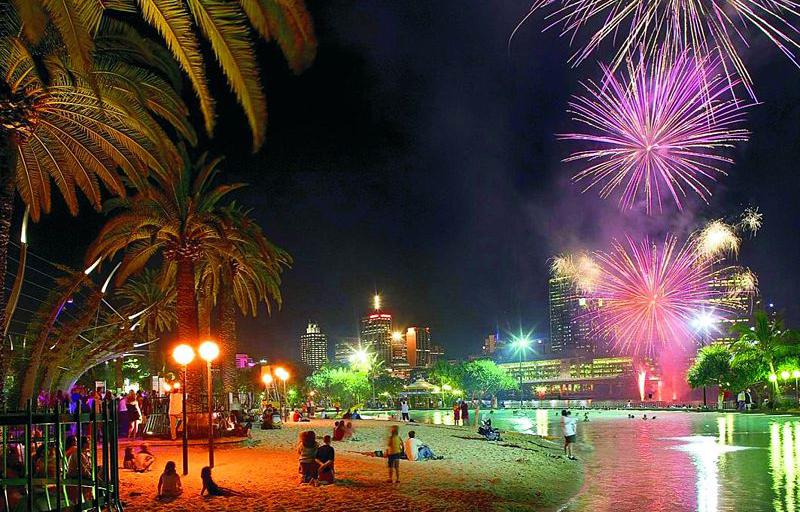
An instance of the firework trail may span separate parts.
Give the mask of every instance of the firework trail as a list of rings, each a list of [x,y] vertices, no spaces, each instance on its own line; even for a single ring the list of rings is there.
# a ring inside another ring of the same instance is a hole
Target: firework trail
[[[630,210],[638,200],[644,200],[648,215],[655,205],[662,212],[662,196],[671,196],[680,210],[683,200],[691,190],[706,202],[711,194],[707,184],[726,172],[721,168],[733,161],[720,153],[738,142],[747,141],[748,131],[736,127],[744,118],[745,107],[726,95],[731,86],[720,73],[708,74],[708,70],[717,67],[717,59],[697,59],[685,52],[673,59],[662,51],[653,62],[642,58],[637,65],[628,60],[627,73],[615,74],[611,68],[603,66],[604,79],[601,84],[590,81],[583,84],[587,95],[574,97],[568,106],[573,119],[586,128],[585,132],[560,135],[561,139],[589,143],[592,148],[572,153],[565,161],[579,161],[587,166],[574,175],[573,180],[585,184],[582,192],[599,187],[599,195],[604,198],[619,193],[619,208]]]
[[[545,30],[559,26],[561,36],[569,35],[571,45],[582,31],[591,33],[588,41],[571,56],[570,61],[576,67],[605,42],[614,46],[615,52],[610,69],[615,69],[621,66],[632,51],[642,48],[648,57],[657,54],[663,46],[676,54],[689,49],[697,56],[707,55],[715,51],[721,53],[723,70],[731,83],[735,81],[734,75],[738,76],[749,94],[753,97],[752,80],[738,51],[740,47],[749,47],[748,36],[753,32],[761,32],[796,65],[800,65],[796,53],[800,45],[800,32],[798,28],[800,5],[794,0],[539,0],[535,0],[530,9],[511,34],[509,44],[520,27],[538,11],[548,11]]]
[[[555,276],[570,279],[578,290],[584,293],[593,293],[600,275],[600,268],[591,256],[586,253],[579,253],[577,254],[565,254],[554,257],[551,266],[551,271]]]
[[[627,244],[615,241],[610,252],[599,252],[595,257],[601,271],[594,294],[604,304],[596,310],[596,324],[598,331],[624,353],[637,356],[651,356],[664,347],[686,344],[697,340],[697,333],[692,327],[693,318],[708,307],[716,293],[710,284],[714,276],[712,265],[706,260],[697,258],[696,249],[691,241],[679,247],[677,238],[669,234],[660,246],[646,238],[639,242],[627,236]]]

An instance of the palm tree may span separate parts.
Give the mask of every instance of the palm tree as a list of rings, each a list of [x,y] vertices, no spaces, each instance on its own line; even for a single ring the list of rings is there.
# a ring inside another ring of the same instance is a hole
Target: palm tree
[[[124,305],[120,309],[122,315],[134,322],[130,330],[139,330],[143,333],[151,363],[160,370],[164,370],[166,347],[164,342],[155,342],[156,337],[171,330],[176,323],[175,306],[176,293],[172,283],[164,283],[161,275],[154,269],[147,268],[122,285],[115,294],[118,299],[124,301]]]
[[[207,39],[218,63],[245,113],[253,134],[255,151],[264,140],[266,119],[266,102],[260,79],[261,74],[253,48],[252,28],[265,40],[276,40],[293,71],[299,73],[309,66],[316,54],[316,43],[311,18],[302,0],[62,0],[13,0],[24,22],[24,31],[29,40],[38,42],[46,31],[49,21],[56,27],[79,70],[88,71],[92,65],[94,49],[98,46],[92,39],[103,19],[109,15],[105,12],[138,15],[161,35],[174,58],[187,75],[198,99],[208,133],[212,135],[215,123],[214,102],[209,89],[204,60],[197,32]]]
[[[199,336],[196,282],[197,265],[211,255],[225,251],[229,242],[225,239],[226,227],[221,202],[227,194],[244,184],[212,185],[220,158],[208,160],[204,153],[193,165],[185,155],[181,170],[170,175],[156,175],[135,196],[110,200],[107,204],[109,210],[118,213],[109,219],[87,251],[87,262],[114,258],[118,252],[125,253],[116,277],[118,284],[139,271],[156,255],[162,256],[162,284],[174,284],[176,292],[177,335],[179,340],[195,341]],[[194,386],[197,379],[191,378]]]
[[[224,250],[209,255],[199,271],[201,288],[205,289],[208,296],[216,299],[218,307],[218,341],[221,345],[223,386],[226,392],[234,392],[236,385],[235,355],[237,350],[236,323],[237,308],[243,315],[257,316],[259,304],[264,303],[269,314],[273,300],[279,307],[282,301],[280,290],[280,275],[285,267],[291,263],[291,257],[283,250],[273,245],[250,216],[250,212],[234,203],[221,211],[224,217],[225,237],[228,243]]]
[[[65,51],[61,40],[50,34],[33,48],[20,33],[19,22],[7,5],[0,12],[0,288],[4,288],[14,198],[17,192],[29,210],[31,219],[36,221],[51,209],[51,188],[54,184],[71,213],[77,213],[79,200],[76,187],[96,210],[101,206],[101,184],[113,194],[123,196],[126,192],[123,177],[133,183],[141,182],[151,168],[164,173],[162,162],[169,163],[178,160],[178,154],[155,117],[160,117],[191,138],[194,133],[187,121],[188,110],[156,61],[152,62],[142,50],[147,44],[119,22],[104,23],[100,29],[109,31],[109,37],[99,33],[97,39],[103,46],[97,49],[94,68],[83,74],[74,57]],[[10,360],[0,347],[0,375],[4,376]],[[5,325],[6,296],[0,293],[0,325]],[[116,55],[114,50],[122,47],[129,48],[124,56]],[[2,401],[4,379],[0,376],[0,397]]]
[[[775,374],[776,368],[781,359],[791,355],[796,355],[800,349],[798,342],[800,337],[796,331],[785,328],[782,319],[776,316],[770,316],[764,311],[755,311],[754,316],[754,321],[752,326],[745,324],[736,324],[732,326],[731,331],[737,339],[733,344],[732,348],[734,359],[746,357],[752,359],[755,354],[769,368],[770,374]]]

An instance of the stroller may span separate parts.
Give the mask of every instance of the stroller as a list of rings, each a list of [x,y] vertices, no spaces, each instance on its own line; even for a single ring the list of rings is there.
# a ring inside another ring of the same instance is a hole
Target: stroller
[[[491,418],[483,421],[481,426],[478,429],[478,433],[483,436],[486,440],[491,441],[501,441],[500,432],[499,430],[492,427],[491,422]]]

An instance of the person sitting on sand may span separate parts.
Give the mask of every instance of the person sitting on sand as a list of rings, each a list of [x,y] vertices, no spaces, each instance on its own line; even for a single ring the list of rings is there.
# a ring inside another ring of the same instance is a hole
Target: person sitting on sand
[[[318,469],[318,482],[323,485],[334,483],[334,465],[335,451],[331,444],[331,435],[325,435],[323,439],[323,445],[317,449],[316,458],[316,462],[319,464]]]
[[[157,498],[161,500],[166,500],[175,498],[182,494],[182,487],[180,478],[176,471],[176,465],[174,461],[168,461],[165,466],[164,471],[159,479],[158,486],[158,491]]]
[[[292,421],[296,423],[301,421],[302,416],[298,409],[294,409],[292,417]]]
[[[421,442],[416,436],[415,431],[408,431],[408,437],[404,444],[404,449],[407,459],[411,461],[422,461],[432,459],[437,459],[429,447]]]
[[[301,475],[300,484],[311,483],[315,483],[318,478],[318,465],[316,461],[318,445],[314,431],[302,431],[299,436],[299,441],[297,451],[299,458],[299,471]]]
[[[202,496],[207,492],[209,497],[214,496],[232,496],[237,494],[237,493],[229,489],[220,486],[214,482],[211,473],[211,468],[207,466],[202,468],[201,473],[202,487],[200,495]]]
[[[392,483],[392,470],[394,469],[396,479],[396,483],[399,483],[399,463],[402,453],[403,448],[401,439],[400,439],[398,426],[394,425],[390,427],[389,437],[387,441],[388,473],[388,478],[387,483]]]
[[[134,447],[129,445],[125,449],[123,463],[123,468],[131,470],[134,470],[134,464],[135,456]]]
[[[353,415],[353,414],[349,408],[348,408],[346,412],[342,415],[342,419],[352,419]]]
[[[355,431],[351,421],[347,421],[344,428],[343,441],[356,441],[355,435]]]
[[[345,424],[344,419],[340,421],[336,421],[334,425],[333,438],[334,441],[342,441],[344,438],[346,432],[345,428]]]
[[[152,465],[155,461],[155,457],[149,449],[149,445],[145,443],[140,446],[139,452],[135,455],[133,463],[133,468],[135,472],[145,472],[149,470]]]
[[[354,409],[353,411],[350,419],[357,420],[358,420],[362,419],[360,414],[357,409]]]

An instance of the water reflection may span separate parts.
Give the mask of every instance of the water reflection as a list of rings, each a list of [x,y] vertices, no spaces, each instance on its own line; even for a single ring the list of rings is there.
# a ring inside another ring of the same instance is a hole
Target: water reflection
[[[773,503],[774,510],[778,512],[793,512],[797,511],[798,491],[798,477],[797,464],[800,460],[800,422],[786,422],[782,424],[774,422],[770,426],[770,467],[772,479],[772,489],[774,494]]]

